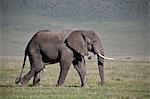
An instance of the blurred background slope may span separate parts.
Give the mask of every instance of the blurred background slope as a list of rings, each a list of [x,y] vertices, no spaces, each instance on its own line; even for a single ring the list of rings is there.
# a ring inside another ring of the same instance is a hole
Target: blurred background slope
[[[1,51],[0,56],[22,56],[25,48],[28,42],[33,35],[38,31],[42,29],[56,30],[69,29],[91,29],[96,31],[99,35],[102,40],[103,45],[105,52],[108,56],[123,58],[131,58],[142,59],[147,60],[149,56],[149,37],[150,37],[149,33],[150,23],[149,25],[150,15],[150,7],[150,0],[43,0],[1,0],[1,32]]]

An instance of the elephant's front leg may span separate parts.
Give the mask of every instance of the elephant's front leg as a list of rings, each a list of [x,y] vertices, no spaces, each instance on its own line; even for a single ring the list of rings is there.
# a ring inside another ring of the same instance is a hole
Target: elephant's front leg
[[[74,67],[77,71],[79,74],[81,81],[81,87],[87,86],[86,81],[86,70],[84,57],[83,57],[79,55],[80,56],[77,56],[73,62]]]
[[[57,87],[58,86],[64,85],[63,84],[67,75],[69,69],[73,60],[73,54],[71,50],[66,47],[65,47],[61,49],[63,50],[62,51],[60,61],[60,73],[59,78],[57,83]]]

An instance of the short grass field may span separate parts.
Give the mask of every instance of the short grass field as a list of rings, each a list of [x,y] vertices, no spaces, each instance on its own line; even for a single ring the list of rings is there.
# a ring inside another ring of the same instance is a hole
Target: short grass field
[[[96,61],[88,61],[86,62],[87,72],[87,82],[89,86],[89,87],[85,88],[81,88],[80,85],[80,80],[78,75],[72,65],[66,78],[64,86],[60,87],[56,87],[55,85],[56,85],[59,73],[59,64],[50,65],[46,67],[45,75],[43,79],[42,78],[41,86],[39,87],[35,87],[31,86],[32,84],[32,79],[29,83],[29,86],[24,87],[20,87],[20,86],[15,84],[15,79],[19,73],[21,69],[22,65],[22,60],[18,59],[12,59],[14,58],[10,59],[1,59],[0,68],[0,99],[150,99],[150,63],[144,62],[122,61],[105,61],[105,74],[106,82],[104,86],[102,88],[99,84],[98,86],[99,78],[98,69],[96,63]],[[29,68],[29,63],[27,63],[24,72],[24,74],[28,72]]]

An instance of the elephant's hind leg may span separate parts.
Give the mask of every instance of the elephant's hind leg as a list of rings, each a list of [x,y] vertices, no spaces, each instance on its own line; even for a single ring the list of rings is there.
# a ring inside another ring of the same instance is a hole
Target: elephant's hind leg
[[[31,69],[21,80],[21,84],[24,86],[28,83],[30,79],[34,76],[35,72],[35,71]]]
[[[60,73],[59,78],[57,83],[57,87],[58,86],[64,85],[63,84],[67,75],[69,69],[73,60],[73,55],[72,51],[69,50],[71,49],[64,49],[61,54],[60,65]]]
[[[35,72],[33,80],[33,85],[35,86],[39,86],[40,84],[40,74],[41,73]]]
[[[40,79],[38,73],[39,75],[39,73],[43,68],[43,66],[42,57],[40,53],[36,52],[37,53],[30,53],[29,57],[31,68],[31,69],[21,80],[21,84],[24,85],[28,83],[30,79],[34,76],[33,83],[33,85],[37,85],[37,83],[40,83]]]

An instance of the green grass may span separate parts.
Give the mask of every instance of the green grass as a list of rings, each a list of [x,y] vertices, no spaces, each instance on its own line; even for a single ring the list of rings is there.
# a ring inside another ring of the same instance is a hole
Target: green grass
[[[29,82],[29,86],[23,87],[17,86],[14,82],[16,77],[20,71],[20,70],[22,66],[22,62],[21,60],[13,59],[4,59],[6,60],[1,60],[0,69],[0,99],[149,99],[150,97],[150,79],[149,77],[150,73],[149,69],[150,67],[150,63],[142,62],[138,62],[116,61],[112,61],[114,62],[106,61],[105,64],[105,70],[106,84],[102,87],[98,85],[99,79],[99,77],[96,62],[90,61],[87,62],[87,83],[91,86],[87,88],[81,88],[80,85],[80,80],[78,75],[72,65],[66,78],[64,86],[60,87],[56,87],[55,85],[57,81],[59,73],[59,68],[58,64],[51,65],[46,67],[46,70],[44,78],[42,80],[41,85],[40,87],[36,87],[30,86],[32,83],[32,81]],[[29,66],[28,62],[24,71],[24,74],[28,71],[29,67]]]

